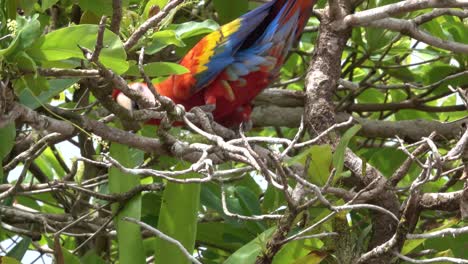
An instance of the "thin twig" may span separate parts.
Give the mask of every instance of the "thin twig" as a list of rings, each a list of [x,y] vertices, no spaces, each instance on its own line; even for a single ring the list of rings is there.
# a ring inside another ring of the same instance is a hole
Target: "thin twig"
[[[192,262],[198,264],[203,264],[198,260],[183,246],[181,242],[165,234],[159,230],[143,222],[133,218],[128,217],[124,217],[123,220],[126,221],[136,224],[141,227],[149,231],[161,239],[177,246],[184,255],[185,256]]]

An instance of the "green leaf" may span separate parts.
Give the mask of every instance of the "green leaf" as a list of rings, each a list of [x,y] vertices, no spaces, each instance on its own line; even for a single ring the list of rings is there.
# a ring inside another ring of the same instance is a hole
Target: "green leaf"
[[[354,125],[354,126],[347,130],[342,136],[333,156],[333,165],[336,171],[335,174],[339,177],[343,170],[345,152],[348,146],[350,141],[357,133],[362,127],[361,125]]]
[[[156,53],[160,51],[166,47],[170,45],[174,45],[178,47],[184,47],[185,45],[184,43],[176,33],[175,31],[171,30],[162,30],[164,31],[159,31],[155,33],[151,36],[152,40],[151,44],[145,49],[145,53],[151,55]]]
[[[21,262],[13,258],[5,256],[0,256],[0,263],[5,264],[21,264]]]
[[[266,192],[265,190],[264,198],[262,204],[263,213],[264,212],[269,212],[273,211],[283,205],[285,201],[285,198],[282,191],[279,190],[275,187],[271,185],[268,185]]]
[[[92,12],[96,15],[100,17],[104,15],[111,16],[113,11],[112,6],[112,4],[113,0],[79,0],[79,5],[83,10]],[[123,6],[128,6],[128,0],[121,1]]]
[[[49,89],[40,93],[38,96],[35,96],[33,92],[29,89],[25,89],[20,93],[19,98],[20,102],[24,105],[32,109],[36,109],[46,103],[51,99],[62,92],[69,87],[78,81],[80,79],[54,79],[48,81],[49,85]]]
[[[15,143],[16,133],[16,129],[15,124],[14,122],[7,125],[2,128],[0,128],[0,137],[1,141],[0,148],[0,164],[3,159],[9,154]],[[0,167],[0,184],[4,183],[6,179],[4,179],[4,174],[3,167],[4,166]]]
[[[28,71],[32,71],[35,72],[37,67],[36,62],[26,53],[22,51],[20,52],[18,52],[14,58],[14,63],[15,61],[19,69]]]
[[[141,216],[141,193],[128,201],[120,208],[118,203],[112,206],[113,212],[120,211],[120,213],[115,217],[114,222],[116,226],[119,252],[119,263],[146,263],[140,227],[132,223],[122,220],[122,218],[127,217],[133,218],[139,220]],[[122,193],[127,191],[140,184],[140,180],[138,176],[124,173],[114,167],[109,170],[109,189],[111,193]],[[143,161],[143,152],[129,148],[128,146],[112,143],[110,150],[110,155],[124,166],[132,168]]]
[[[42,4],[41,7],[43,11],[44,11],[52,6],[58,2],[58,0],[42,0]]]
[[[29,247],[30,244],[32,240],[28,237],[23,237],[20,242],[15,245],[7,254],[6,256],[14,258],[20,261],[21,261]]]
[[[35,4],[37,4],[37,2],[33,0],[17,0],[17,7],[23,10],[24,11],[24,15],[28,16],[31,15],[31,14],[34,9]]]
[[[83,54],[78,45],[89,49],[94,50],[96,42],[98,27],[97,25],[77,25],[60,29],[52,32],[41,38],[32,48],[29,54],[38,61],[59,61],[73,58],[84,59]],[[128,63],[126,60],[126,53],[123,47],[123,44],[119,37],[109,30],[106,29],[104,35],[104,47],[101,52],[99,58],[103,65],[111,69],[117,74],[121,74],[128,70]]]
[[[251,264],[255,263],[255,261],[258,255],[261,254],[262,250],[265,250],[268,240],[276,229],[276,227],[272,227],[259,235],[254,239],[247,244],[242,247],[230,256],[223,264],[240,264],[238,263],[247,264]]]
[[[86,264],[106,264],[106,263],[102,258],[98,256],[95,250],[89,250],[81,259],[81,263]],[[66,263],[68,263],[67,261]]]
[[[386,70],[386,74],[387,73],[391,76],[404,82],[411,82],[415,81],[415,77],[410,69],[403,67],[402,67],[398,69],[390,69]]]
[[[405,255],[411,252],[415,249],[420,245],[424,243],[427,239],[415,239],[411,240],[406,240],[402,249],[402,254]],[[442,230],[442,229],[449,228],[453,227],[458,221],[457,219],[451,218],[446,220],[445,220],[443,224],[437,228],[426,231],[425,233],[429,233]],[[444,240],[440,248],[444,249],[451,244],[454,246],[457,244],[452,242],[454,241],[453,237],[448,237],[449,239],[446,239],[447,237],[443,237],[439,238],[429,239],[429,243],[431,241],[435,241],[436,245],[438,240],[439,241]],[[464,236],[458,236],[459,238]],[[432,248],[434,247],[430,247],[428,248]],[[463,245],[460,246],[463,247]]]
[[[223,210],[221,204],[220,194],[216,192],[215,192],[214,188],[209,188],[212,186],[208,186],[211,184],[203,184],[201,187],[201,191],[200,198],[203,205],[218,212],[218,213],[222,214]]]
[[[311,159],[310,165],[308,170],[308,174],[312,183],[320,185],[324,185],[329,177],[330,171],[330,167],[332,163],[332,151],[330,145],[315,145],[302,152],[298,155],[292,158],[288,162],[288,164],[293,164],[298,163],[304,166],[309,156]]]
[[[329,254],[325,252],[319,251],[312,251],[307,255],[300,258],[293,262],[295,263],[292,264],[318,264],[322,262],[322,260],[326,258]]]
[[[42,76],[30,74],[26,74],[28,75],[23,75],[20,79],[14,82],[14,88],[16,93],[21,93],[25,89],[30,89],[33,94],[38,95],[44,91],[47,91],[49,88],[49,84],[46,78]]]
[[[231,21],[236,19],[248,11],[249,4],[248,0],[238,0],[234,1],[218,0],[213,0],[213,3],[215,8],[218,13],[221,24],[225,24]]]
[[[249,215],[250,216],[255,215],[259,215],[261,214],[261,210],[260,206],[259,199],[250,189],[243,186],[236,186],[235,191],[236,197],[238,197],[240,205],[241,206],[243,210],[245,215]],[[254,222],[257,232],[263,232],[266,228],[265,224],[261,222],[257,221]]]
[[[309,245],[306,245],[306,240],[301,240],[297,241],[293,241],[286,244],[275,256],[273,260],[273,264],[291,263],[295,261],[295,260],[307,255],[309,252],[311,248],[310,249],[310,243],[308,243]]]
[[[367,43],[367,47],[368,47],[370,53],[381,50],[382,49],[391,43],[391,41],[397,34],[397,33],[389,31],[385,29],[375,28],[366,28],[365,31],[365,35]]]
[[[177,35],[178,36],[182,39],[190,38],[196,36],[204,34],[210,33],[218,29],[219,29],[219,25],[214,21],[209,19],[202,22],[192,22],[194,21],[184,23],[182,24],[170,26],[169,29],[173,29]]]
[[[0,50],[0,59],[7,56],[12,55],[16,55],[16,53],[24,50],[32,45],[37,39],[41,35],[40,27],[40,23],[37,19],[37,15],[28,19],[19,16],[17,19],[18,29],[19,30],[16,36],[7,48]]]
[[[0,148],[0,161],[4,159],[11,150],[15,143],[16,133],[15,123],[11,123],[1,128],[0,129],[0,137],[1,141]]]
[[[255,195],[250,189],[243,186],[237,186],[235,189],[236,196],[239,197],[240,202],[242,207],[251,214],[253,215],[258,214],[256,215],[261,214],[261,210],[258,198]]]
[[[180,65],[176,63],[164,62],[154,62],[144,65],[144,67],[145,73],[150,77],[159,77],[173,75],[177,75],[187,73],[189,72],[189,70],[183,66]],[[132,65],[126,73],[127,75],[132,76],[137,76],[137,77],[141,76],[140,71],[139,73],[138,65]]]
[[[14,20],[16,18],[17,12],[17,1],[11,1],[5,0],[7,1],[4,1],[6,15],[6,19],[10,19]]]
[[[144,18],[148,18],[149,17],[149,13],[153,7],[158,7],[161,9],[167,4],[168,0],[149,0],[146,5],[143,14]]]
[[[69,250],[63,247],[62,248],[61,253],[62,251],[64,263],[69,264],[81,264],[81,263],[78,257],[70,252]],[[90,262],[85,262],[88,263]]]
[[[251,236],[248,231],[241,227],[236,227],[232,225],[224,223],[218,222],[208,222],[204,223],[199,223],[197,229],[197,241],[207,244],[215,244],[219,248],[229,251],[234,251],[238,249],[245,243],[247,243],[243,241]]]
[[[18,34],[19,44],[18,49],[19,47],[22,51],[23,50],[31,46],[37,39],[41,34],[41,30],[40,23],[37,19],[39,15],[35,15],[35,16],[27,18],[20,16],[17,17],[18,28],[20,28],[20,32]]]
[[[159,217],[158,225],[158,229],[167,235],[181,242],[184,247],[190,252],[194,250],[197,228],[198,211],[200,206],[200,184],[181,184],[168,182],[164,191]],[[156,239],[155,256],[157,263],[191,263],[181,252],[179,248],[173,244],[161,239]],[[193,178],[199,176],[194,173],[189,173],[184,176],[187,178]],[[183,164],[179,162],[179,165],[175,166],[180,170]]]

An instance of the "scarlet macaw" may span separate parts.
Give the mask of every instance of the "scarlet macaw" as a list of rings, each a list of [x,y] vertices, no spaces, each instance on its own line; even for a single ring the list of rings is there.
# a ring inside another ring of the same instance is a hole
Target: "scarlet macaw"
[[[171,98],[176,104],[181,104],[188,110],[194,107],[210,104],[216,106],[213,115],[216,122],[229,126],[236,125],[249,119],[251,111],[250,102],[277,77],[280,69],[291,47],[298,41],[309,18],[314,4],[318,0],[273,0],[251,11],[204,37],[184,56],[180,63],[190,71],[185,74],[172,76],[155,86],[159,94]],[[132,105],[127,97],[118,91],[113,94],[118,103],[128,108]],[[141,88],[148,90],[145,83],[133,83]],[[147,95],[152,94],[146,90]]]

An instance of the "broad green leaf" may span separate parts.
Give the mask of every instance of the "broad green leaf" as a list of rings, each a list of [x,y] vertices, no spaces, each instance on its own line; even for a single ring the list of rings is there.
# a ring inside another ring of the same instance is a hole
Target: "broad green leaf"
[[[284,204],[285,200],[284,193],[275,187],[271,185],[268,185],[267,189],[264,194],[264,198],[262,204],[262,208],[264,213],[266,212],[270,212],[277,209],[278,208],[282,205]]]
[[[99,24],[100,20],[100,16],[96,15],[94,12],[90,11],[84,11],[80,19],[80,24]]]
[[[64,263],[69,264],[81,264],[80,260],[77,256],[73,254],[67,249],[63,247],[62,246],[62,251]],[[88,263],[90,262],[85,262]]]
[[[36,62],[26,53],[22,51],[20,52],[18,52],[14,58],[14,63],[15,61],[19,69],[28,71],[32,71],[35,72],[37,67]]]
[[[197,241],[208,244],[214,244],[218,247],[230,251],[234,251],[238,249],[243,245],[249,241],[244,239],[248,239],[251,235],[248,231],[241,227],[236,227],[226,223],[218,222],[208,222],[204,223],[199,223],[197,227]]]
[[[226,204],[228,209],[231,213],[243,215],[253,215],[252,209],[245,205],[249,204],[248,200],[252,200],[246,197],[242,197],[237,190],[238,186],[230,185],[232,186],[227,186],[225,191],[226,195]],[[228,223],[237,227],[242,227],[249,231],[249,232],[253,234],[257,234],[263,232],[265,228],[262,224],[255,221],[238,221],[237,219],[226,216],[223,211],[220,212]],[[251,197],[253,195],[247,195]]]
[[[398,34],[384,29],[376,28],[366,28],[365,31],[365,35],[367,43],[368,51],[368,52],[372,53],[378,51],[383,48],[390,44],[392,39]]]
[[[461,234],[456,236],[448,235],[443,237],[428,239],[424,242],[424,247],[434,249],[440,252],[450,250],[456,258],[468,259],[468,252],[466,249],[466,244],[468,240],[468,234],[464,233],[466,234]],[[439,228],[431,231],[436,231],[444,228]],[[457,227],[463,227],[463,223],[460,224],[462,225]],[[446,222],[451,223],[451,219]],[[448,226],[445,223],[444,226]]]
[[[325,252],[319,251],[312,251],[307,255],[300,258],[293,262],[293,264],[317,264],[321,263],[323,259],[325,259],[329,254]]]
[[[426,242],[427,239],[416,239],[412,240],[406,240],[402,249],[402,254],[405,255],[411,252],[415,249],[420,245]],[[429,233],[452,227],[458,222],[458,221],[459,220],[451,218],[453,219],[447,219],[444,223],[444,224],[434,229],[430,230],[424,233]],[[429,241],[437,241],[444,240],[443,236],[442,238],[429,239]],[[451,243],[449,241],[448,244],[443,244],[443,248],[447,247],[447,245]]]
[[[241,201],[241,205],[247,209],[247,210],[253,214],[261,214],[261,211],[259,201],[259,197],[256,197],[255,195],[250,189],[243,186],[237,186],[235,190],[236,194],[240,199]]]
[[[29,247],[30,244],[32,240],[28,237],[23,237],[20,242],[19,242],[8,252],[6,256],[14,258],[20,261],[21,261]]]
[[[261,214],[261,210],[259,202],[259,198],[255,196],[255,195],[250,189],[243,186],[237,186],[235,189],[235,193],[239,200],[240,204],[240,205],[245,213],[250,216],[255,215],[259,215]],[[267,228],[264,223],[256,221],[254,223],[257,229],[257,232],[262,232]]]
[[[106,264],[106,263],[102,258],[98,256],[95,250],[89,250],[81,259],[81,263],[86,264]]]
[[[203,184],[201,187],[201,191],[200,198],[203,205],[218,212],[218,213],[222,214],[223,210],[221,204],[221,199],[219,193],[220,192],[215,192],[215,190],[209,186],[211,184]]]
[[[31,46],[33,42],[37,40],[41,33],[40,28],[40,23],[37,19],[37,15],[28,19],[19,16],[16,20],[18,25],[18,31],[16,36],[7,48],[0,50],[0,59],[9,55],[16,55],[17,52],[23,51],[27,48]]]
[[[42,4],[41,7],[43,11],[44,11],[49,8],[53,6],[54,4],[58,2],[58,0],[42,0]]]
[[[225,1],[226,0],[213,0],[213,3],[216,10],[218,14],[221,24],[225,24],[235,19],[236,19],[248,11],[249,1],[247,0]]]
[[[219,29],[219,25],[214,21],[209,19],[202,22],[192,22],[194,21],[184,23],[182,24],[170,26],[169,29],[173,29],[177,35],[178,36],[182,39],[190,38],[196,36],[204,34],[210,33],[218,29]]]
[[[99,17],[104,15],[111,16],[113,11],[112,6],[112,4],[113,0],[79,0],[79,5],[83,10],[92,12]],[[128,6],[128,0],[123,0],[122,3],[123,7]]]
[[[396,69],[390,69],[386,70],[386,73],[395,78],[404,82],[411,82],[415,81],[415,78],[411,70],[407,68],[403,67],[402,68]]]
[[[21,262],[13,258],[5,256],[0,256],[0,263],[3,264],[21,264]]]
[[[273,264],[292,263],[305,263],[303,262],[299,262],[303,259],[313,260],[304,257],[315,254],[313,252],[323,246],[323,243],[318,239],[308,239],[304,240],[293,241],[286,244],[275,256],[273,260]],[[318,263],[316,262],[304,262],[307,263]]]
[[[426,30],[432,35],[437,37],[443,39],[447,36],[445,34],[443,31],[440,21],[435,20],[431,20],[426,23],[422,24],[421,27],[422,28]]]
[[[153,8],[157,7],[160,9],[161,9],[167,4],[168,0],[149,0],[146,5],[143,14],[144,18],[148,18],[149,16],[150,10],[151,12]]]
[[[154,62],[144,65],[144,70],[146,74],[147,75],[151,77],[159,77],[173,75],[177,75],[187,73],[189,72],[189,70],[183,66],[180,65],[176,63],[164,62]],[[137,76],[137,77],[141,76],[137,65],[132,65],[126,73],[126,75],[133,76]]]
[[[17,12],[17,3],[16,1],[12,1],[6,0],[7,1],[3,1],[3,2],[5,6],[5,13],[6,19],[10,19],[14,20],[16,18]],[[2,7],[3,9],[3,6]]]
[[[181,184],[168,182],[164,191],[159,217],[158,225],[158,229],[167,235],[177,240],[190,252],[194,250],[197,228],[198,211],[200,206],[200,184]],[[173,244],[163,240],[156,239],[155,256],[158,264],[173,263],[191,263],[181,252],[179,248]],[[191,178],[199,176],[194,173],[189,173],[184,177]],[[176,167],[180,169],[183,163],[179,163]]]
[[[330,167],[332,163],[332,151],[330,145],[315,145],[310,147],[296,156],[292,158],[288,161],[288,164],[293,164],[298,163],[304,166],[309,156],[311,160],[308,170],[308,174],[312,183],[316,184],[321,185],[325,184],[329,176],[330,171]]]
[[[38,96],[35,96],[30,89],[25,89],[20,93],[19,98],[20,102],[24,105],[32,109],[35,109],[48,102],[54,97],[59,94],[72,85],[80,79],[53,79],[48,81],[49,85],[49,89],[40,93]]]
[[[14,89],[17,94],[21,94],[25,89],[29,89],[33,94],[37,96],[38,95],[44,91],[47,91],[49,88],[49,83],[45,77],[39,75],[29,74],[25,74],[27,75],[23,75],[20,79],[15,81],[14,84]]]
[[[16,130],[14,122],[13,122],[0,129],[0,137],[1,141],[0,148],[0,161],[2,161],[10,152],[15,143],[16,134]],[[0,184],[5,182],[4,181],[4,176],[3,167],[1,167],[0,170]]]
[[[36,1],[32,0],[17,0],[17,7],[20,8],[24,11],[24,15],[27,16],[31,15],[32,11],[34,10],[34,6],[37,4]],[[9,1],[11,0],[6,0]]]
[[[335,152],[333,155],[333,165],[336,171],[335,170],[335,174],[339,177],[343,170],[345,152],[348,146],[350,141],[357,133],[362,127],[361,125],[355,125],[349,129],[345,132],[341,138],[339,143],[335,150]]]
[[[96,42],[98,27],[97,25],[77,25],[60,29],[52,32],[41,38],[33,47],[29,54],[35,59],[39,61],[58,61],[73,58],[84,59],[83,54],[78,46],[86,47],[91,50],[94,50]],[[128,63],[126,60],[126,53],[123,47],[123,44],[119,37],[109,30],[106,29],[104,35],[104,47],[100,53],[99,60],[107,67],[111,69],[117,74],[121,74],[128,70]]]
[[[57,176],[52,168],[44,157],[40,155],[40,156],[35,159],[35,163],[42,171],[47,177],[49,180],[53,180],[55,176]],[[43,208],[48,208],[44,206]],[[52,213],[51,211],[50,213]]]
[[[15,123],[11,123],[1,128],[0,129],[0,137],[1,141],[0,148],[0,160],[3,160],[6,156],[11,150],[15,143],[16,132]]]
[[[455,257],[455,256],[452,251],[451,249],[447,249],[447,250],[439,252],[436,254],[434,255],[437,257]]]
[[[122,220],[122,218],[127,217],[133,218],[139,220],[141,216],[141,194],[140,194],[127,201],[121,209],[119,204],[114,204],[112,208],[114,212],[119,211],[121,212],[115,217],[114,221],[117,231],[117,235],[119,254],[119,263],[146,263],[140,227],[132,223]],[[109,189],[111,193],[121,193],[126,192],[140,184],[140,180],[138,176],[122,173],[119,169],[112,167],[109,172]],[[137,150],[131,149],[128,146],[112,143],[110,150],[110,155],[124,166],[132,168],[142,162],[143,158],[143,153]]]
[[[50,147],[46,149],[45,150],[41,155],[45,160],[50,167],[54,170],[55,174],[56,175],[60,178],[62,178],[65,174],[64,168],[62,167],[57,159],[54,154],[51,148]],[[56,154],[60,156],[60,153],[58,153]]]
[[[240,263],[245,264],[254,264],[257,257],[266,247],[266,243],[276,229],[276,227],[272,227],[259,235],[254,239],[231,255],[223,264],[238,264]]]
[[[178,47],[184,47],[185,45],[183,41],[178,36],[175,31],[171,30],[162,30],[164,31],[159,31],[155,33],[151,36],[152,40],[151,44],[147,47],[145,49],[145,53],[151,55],[156,53],[160,51],[166,47],[170,45],[174,45]]]
[[[37,19],[39,15],[35,15],[35,16],[27,18],[20,16],[18,16],[17,21],[18,27],[20,31],[18,34],[19,44],[18,48],[22,50],[23,50],[31,46],[37,39],[41,34],[40,27],[40,23]]]
[[[395,148],[387,148],[384,147],[380,148],[369,148],[364,152],[360,156],[369,161],[369,164],[379,169],[384,175],[388,177],[392,175],[396,169],[402,164],[407,157],[402,151]]]

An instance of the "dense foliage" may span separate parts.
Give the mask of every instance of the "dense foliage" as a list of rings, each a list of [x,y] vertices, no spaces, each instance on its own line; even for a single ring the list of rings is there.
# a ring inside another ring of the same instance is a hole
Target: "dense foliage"
[[[265,1],[232,0],[180,1],[156,0],[0,0],[0,160],[4,161],[0,173],[0,252],[5,263],[38,263],[42,257],[54,258],[57,263],[226,263],[386,263],[427,260],[468,263],[468,229],[463,219],[468,218],[468,116],[468,1],[441,1],[351,0],[319,1],[301,40],[291,53],[277,81],[256,99],[250,130],[224,128],[210,122],[210,116],[196,111],[186,112],[164,100],[153,108],[128,111],[112,101],[112,90],[126,82],[143,81],[142,71],[155,83],[172,74],[182,74],[188,70],[176,63],[202,37]],[[144,125],[153,117],[166,119],[162,126]],[[141,100],[138,92],[121,90],[136,100]],[[182,122],[186,125],[171,127],[172,122]],[[378,15],[368,17],[370,9]]]

